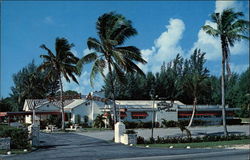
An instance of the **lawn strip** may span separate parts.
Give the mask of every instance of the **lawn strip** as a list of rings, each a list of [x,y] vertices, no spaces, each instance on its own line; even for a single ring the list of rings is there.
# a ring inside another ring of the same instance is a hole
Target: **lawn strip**
[[[173,148],[187,148],[185,147],[190,146],[192,148],[214,148],[227,147],[231,146],[236,145],[250,144],[250,139],[244,139],[242,140],[238,140],[224,141],[208,142],[204,142],[188,143],[183,143],[167,144],[139,144],[136,146],[142,146],[144,147],[148,145],[149,147],[164,148],[170,148],[168,147],[173,146]]]

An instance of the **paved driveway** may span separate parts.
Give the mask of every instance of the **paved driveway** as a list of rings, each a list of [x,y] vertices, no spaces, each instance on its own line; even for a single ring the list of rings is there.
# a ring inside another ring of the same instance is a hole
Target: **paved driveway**
[[[244,155],[243,159],[247,159],[248,155],[248,151],[244,150],[236,150],[214,149],[166,149],[148,148],[144,148],[132,147],[114,143],[99,139],[87,136],[71,133],[55,133],[51,134],[45,133],[41,133],[42,148],[33,152],[25,154],[8,156],[2,157],[3,159],[10,160],[67,160],[85,160],[108,159],[117,159],[121,158],[130,159],[136,157],[139,159],[178,159],[179,155],[181,160],[185,157],[188,159],[194,159],[191,157],[195,156],[200,155],[199,160],[202,156],[205,157],[212,156],[208,154],[214,154],[223,153],[223,155],[229,157],[230,160],[230,154],[236,154],[240,156],[240,160]],[[177,157],[173,155],[177,155]],[[160,157],[157,156],[164,156]]]
[[[223,135],[223,126],[210,126],[206,127],[191,127],[190,130],[193,136],[202,135],[207,135],[205,134],[214,135]],[[154,137],[156,138],[157,136],[161,137],[172,136],[181,136],[181,132],[179,128],[155,128],[154,131]],[[110,131],[112,130],[108,131],[104,131],[98,132],[100,131],[92,132],[81,132],[77,134],[88,136],[95,138],[106,140],[112,140],[114,136],[114,131]],[[243,134],[250,135],[250,126],[248,125],[233,125],[231,126],[227,126],[228,130],[229,133],[234,134]],[[151,129],[136,129],[136,131],[138,134],[138,136],[141,136],[147,139],[149,139],[151,136]]]

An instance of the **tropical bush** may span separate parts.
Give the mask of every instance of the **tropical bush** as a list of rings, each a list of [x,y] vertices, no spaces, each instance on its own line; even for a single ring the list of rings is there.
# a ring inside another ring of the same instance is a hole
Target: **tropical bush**
[[[168,122],[166,119],[162,119],[162,126],[167,127],[165,128],[174,127],[178,127],[177,124],[180,123],[182,125],[187,126],[189,122],[189,120],[181,120],[177,122],[178,121],[169,120]],[[204,126],[207,122],[208,124],[208,121],[200,120],[193,120],[193,121],[192,125],[195,126]]]
[[[142,128],[151,128],[152,126],[152,122],[140,122],[142,121],[138,122],[133,122],[125,121],[122,123],[124,123],[127,129]],[[155,128],[159,128],[160,126],[159,122],[155,122],[154,126]]]
[[[177,125],[176,126],[176,121],[175,121],[172,120],[168,121],[165,119],[162,120],[162,125],[167,128],[170,127],[176,127]]]
[[[61,125],[61,117],[60,116],[50,115],[49,116],[45,123],[48,125],[56,125],[58,127],[62,126]]]
[[[105,119],[103,116],[103,114],[99,114],[94,121],[94,127],[99,128],[103,128],[105,125],[104,121]]]
[[[28,148],[30,147],[29,142],[28,134],[28,130],[23,128],[17,128],[6,126],[0,126],[0,138],[10,137],[11,138],[11,142],[10,145],[11,149],[21,149]]]
[[[137,133],[133,130],[126,130],[125,134],[135,134]]]

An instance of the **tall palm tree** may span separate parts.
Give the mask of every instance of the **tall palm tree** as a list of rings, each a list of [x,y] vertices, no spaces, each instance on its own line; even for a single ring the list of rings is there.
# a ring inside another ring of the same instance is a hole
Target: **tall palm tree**
[[[105,78],[104,70],[107,68],[112,83],[111,84],[112,99],[114,104],[113,110],[114,116],[114,122],[118,121],[117,120],[115,98],[115,90],[114,85],[117,78],[121,82],[125,82],[125,77],[124,72],[137,72],[144,75],[143,71],[137,66],[135,62],[139,62],[144,64],[147,62],[141,57],[141,53],[139,49],[133,46],[122,47],[126,39],[137,34],[136,29],[132,27],[132,22],[128,20],[123,16],[121,14],[117,14],[113,12],[109,12],[111,13],[106,13],[99,17],[96,23],[96,27],[99,38],[99,40],[95,38],[90,37],[87,41],[88,48],[93,51],[85,56],[79,60],[78,65],[78,69],[81,70],[83,64],[89,63],[93,62],[93,64],[90,76],[90,83],[93,88],[95,78],[97,73],[101,73],[101,75]]]
[[[184,87],[187,91],[192,93],[193,101],[193,109],[190,121],[188,125],[188,128],[192,125],[196,110],[196,107],[198,99],[197,99],[200,95],[208,90],[207,79],[208,81],[208,69],[204,67],[205,61],[204,57],[205,55],[205,51],[203,54],[200,50],[196,49],[195,49],[189,60],[188,66],[188,72],[184,78]]]
[[[241,12],[234,12],[232,8],[228,9],[226,9],[221,12],[223,13],[213,13],[211,16],[212,22],[216,23],[216,29],[209,25],[206,25],[202,27],[203,29],[206,33],[215,37],[219,37],[221,42],[222,54],[222,69],[221,82],[222,104],[222,112],[224,131],[224,135],[227,136],[228,134],[226,124],[225,102],[225,65],[228,73],[230,74],[229,60],[230,54],[230,48],[228,47],[233,47],[236,41],[239,41],[243,39],[250,39],[246,35],[249,29],[249,21],[244,20],[239,18],[244,16],[245,15]]]
[[[63,76],[66,80],[66,81],[70,82],[70,78],[75,82],[78,84],[78,82],[75,76],[77,74],[78,74],[76,66],[75,66],[79,59],[71,52],[71,48],[75,45],[69,44],[67,40],[64,38],[56,38],[55,47],[55,54],[48,48],[44,45],[44,44],[40,46],[42,49],[46,50],[48,54],[44,55],[44,54],[39,56],[44,59],[44,63],[39,66],[39,70],[47,70],[48,72],[48,78],[54,80],[57,78],[59,79],[60,89],[60,99],[61,103],[62,119],[62,130],[64,130],[64,109],[63,88],[62,80]]]

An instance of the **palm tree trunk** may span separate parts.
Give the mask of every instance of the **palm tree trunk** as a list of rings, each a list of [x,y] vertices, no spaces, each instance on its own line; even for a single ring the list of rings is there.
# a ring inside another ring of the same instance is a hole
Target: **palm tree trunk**
[[[66,129],[63,127],[65,127],[64,122],[65,124],[64,115],[64,109],[63,94],[63,88],[61,76],[60,76],[59,80],[60,86],[60,96],[61,106],[62,120],[62,124],[61,129],[64,130]]]
[[[112,94],[113,106],[114,120],[114,126],[116,124],[117,120],[116,108],[115,97],[115,96],[114,81],[111,67],[110,63],[111,63],[109,59],[108,62],[108,67],[110,75],[111,83],[111,90]]]
[[[225,103],[225,62],[226,61],[222,60],[222,74],[221,83],[221,87],[222,91],[221,89],[222,99],[222,117],[223,121],[224,135],[227,136],[228,134],[226,124],[226,118]]]
[[[222,70],[221,85],[222,103],[222,117],[223,121],[224,135],[227,136],[228,136],[227,128],[226,123],[226,118],[225,103],[225,60],[226,52],[227,52],[225,47],[225,43],[223,39],[224,38],[221,38],[222,48]]]
[[[194,117],[196,109],[197,98],[195,96],[193,103],[193,109],[191,118],[188,126],[187,127],[187,128],[191,127],[191,126],[193,122]]]

